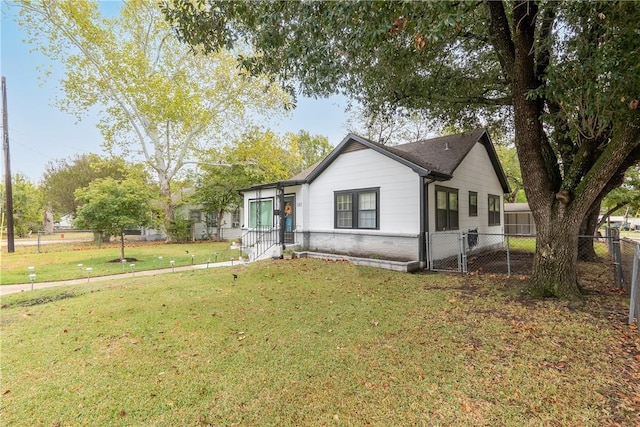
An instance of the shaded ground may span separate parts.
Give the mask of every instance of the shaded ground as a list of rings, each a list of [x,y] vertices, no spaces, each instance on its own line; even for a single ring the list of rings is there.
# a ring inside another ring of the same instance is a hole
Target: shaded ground
[[[531,273],[534,253],[527,251],[510,251],[507,264],[507,252],[502,250],[495,251],[484,251],[476,255],[469,256],[467,262],[467,267],[469,272],[481,272],[499,274],[508,274],[510,269],[511,274],[528,275]]]
[[[629,314],[628,293],[616,285],[612,262],[604,258],[594,262],[579,262],[578,271],[580,283],[584,290],[584,305],[566,301],[567,310],[581,312],[588,316],[604,319],[615,331],[607,350],[601,357],[612,361],[623,361],[623,370],[622,381],[611,381],[608,386],[594,391],[611,415],[611,426],[621,427],[629,425],[640,426],[640,334],[637,323],[630,325],[628,321]],[[513,304],[528,306],[534,309],[558,300],[534,298],[527,293],[528,276],[531,266],[533,255],[525,252],[518,252],[512,255],[512,269],[519,272],[509,276],[503,275],[504,259],[498,260],[495,252],[482,254],[469,261],[469,274],[462,276],[466,279],[458,290],[461,297],[477,298],[492,292],[486,285],[488,276],[495,287],[513,293]],[[533,333],[535,329],[527,330],[530,319],[515,317],[510,317],[509,310],[492,310],[485,312],[489,316],[508,319],[517,328],[522,328],[524,333]],[[569,367],[561,364],[551,368],[563,371]],[[432,285],[424,289],[433,289]],[[574,339],[583,340],[579,336]],[[630,425],[629,420],[635,420]]]

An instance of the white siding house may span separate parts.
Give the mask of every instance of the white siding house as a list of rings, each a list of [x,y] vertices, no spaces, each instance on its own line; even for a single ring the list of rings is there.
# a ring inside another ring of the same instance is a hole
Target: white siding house
[[[322,161],[287,181],[255,185],[243,190],[245,231],[242,244],[254,248],[253,258],[266,251],[269,256],[277,256],[284,247],[295,246],[305,250],[393,260],[414,261],[421,267],[428,267],[430,259],[454,256],[462,232],[475,232],[475,239],[468,239],[466,244],[479,248],[478,233],[503,233],[503,194],[510,190],[488,134],[483,128],[475,131],[390,147],[381,145],[351,133]],[[454,235],[452,247],[444,241]],[[436,235],[444,236],[440,245]]]

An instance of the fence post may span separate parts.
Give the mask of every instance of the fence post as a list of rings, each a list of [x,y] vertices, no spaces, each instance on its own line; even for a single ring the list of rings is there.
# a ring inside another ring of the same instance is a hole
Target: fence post
[[[467,236],[465,232],[459,234],[460,252],[460,259],[459,270],[463,272],[463,273],[467,273],[467,265],[466,242],[466,238]]]
[[[632,277],[630,285],[630,297],[629,320],[629,324],[634,323],[634,318],[638,318],[638,323],[640,328],[640,300],[639,296],[640,292],[639,274],[640,264],[640,244],[636,242],[635,247],[634,258],[632,272]]]
[[[507,233],[506,238],[506,248],[507,268],[507,272],[508,276],[511,276],[511,272],[510,255],[510,247],[509,236]]]
[[[612,239],[613,258],[614,262],[615,270],[615,278],[619,289],[623,289],[624,284],[621,259],[621,255],[620,242],[619,238],[615,234]]]

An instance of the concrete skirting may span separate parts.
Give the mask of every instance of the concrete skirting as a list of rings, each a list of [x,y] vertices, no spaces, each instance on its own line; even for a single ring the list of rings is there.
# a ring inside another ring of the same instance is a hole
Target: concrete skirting
[[[362,266],[366,266],[383,269],[402,272],[411,272],[419,270],[422,268],[420,261],[411,261],[405,262],[380,259],[351,257],[351,256],[335,254],[323,253],[307,251],[302,251],[300,252],[294,252],[293,256],[297,258],[314,258],[332,260],[345,260],[350,262],[355,265]]]

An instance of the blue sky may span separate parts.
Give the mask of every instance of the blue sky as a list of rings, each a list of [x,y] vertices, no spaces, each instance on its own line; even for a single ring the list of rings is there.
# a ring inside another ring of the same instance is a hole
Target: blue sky
[[[2,4],[1,39],[1,74],[6,78],[8,126],[12,174],[22,173],[35,183],[39,182],[48,162],[58,159],[65,159],[84,153],[105,154],[100,146],[102,139],[95,125],[97,121],[96,116],[88,116],[78,123],[75,116],[59,111],[54,105],[54,100],[60,93],[58,80],[64,76],[64,68],[36,52],[31,52],[33,47],[22,41],[27,37],[12,18],[16,7],[8,8],[5,0],[0,0]],[[296,132],[302,129],[314,134],[326,135],[333,146],[339,143],[347,133],[345,126],[346,121],[345,108],[347,103],[344,98],[338,96],[326,99],[299,98],[297,107],[290,116],[270,126],[276,133]],[[37,66],[52,64],[53,74],[44,81]],[[0,162],[2,171],[4,177],[4,162]]]

